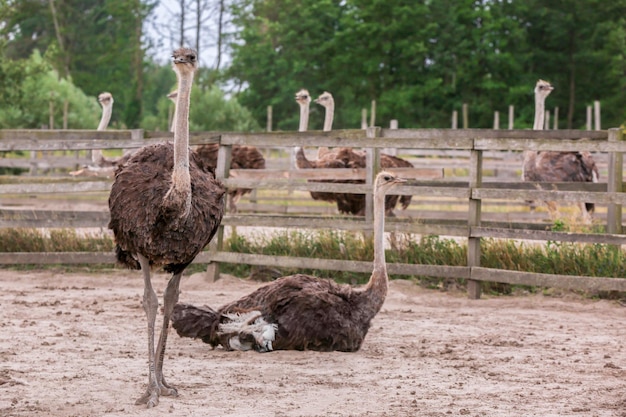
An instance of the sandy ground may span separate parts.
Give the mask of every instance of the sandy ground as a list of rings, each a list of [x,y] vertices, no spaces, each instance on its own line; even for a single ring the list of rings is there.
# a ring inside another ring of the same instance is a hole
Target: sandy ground
[[[138,273],[115,270],[96,274],[0,270],[0,416],[290,416],[626,416],[626,308],[614,301],[594,301],[567,294],[559,298],[536,295],[522,295],[468,300],[463,293],[446,293],[423,289],[407,281],[394,281],[384,307],[375,320],[361,350],[357,353],[277,352],[268,353],[215,351],[198,341],[180,338],[171,330],[165,363],[166,379],[180,390],[179,398],[162,397],[157,408],[150,410],[133,404],[147,382],[147,352],[145,316],[141,306],[142,281]],[[228,277],[209,284],[196,274],[183,280],[181,301],[220,305],[263,285]],[[168,278],[160,273],[153,279],[160,296]]]

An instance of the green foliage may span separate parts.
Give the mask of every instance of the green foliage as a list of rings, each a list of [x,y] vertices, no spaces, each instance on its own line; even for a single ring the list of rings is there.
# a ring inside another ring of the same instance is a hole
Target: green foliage
[[[156,3],[154,0],[69,0],[50,2],[46,0],[24,0],[0,5],[0,16],[4,24],[0,29],[0,34],[6,41],[5,55],[15,60],[28,56],[37,49],[43,52],[63,79],[70,79],[89,96],[95,96],[104,91],[110,91],[116,100],[112,120],[130,128],[138,127],[142,109],[144,51],[142,44],[142,24]]]
[[[193,85],[191,97],[192,105],[190,109],[190,130],[195,131],[258,131],[259,127],[249,111],[240,105],[236,98],[227,99],[223,91],[215,85],[204,90],[200,87]],[[164,95],[157,100],[156,110],[157,116],[146,116],[142,122],[142,126],[147,129],[160,130],[169,130],[168,122],[173,114],[174,103]]]
[[[49,125],[50,108],[52,102],[54,118],[54,128],[61,128],[63,124],[63,111],[66,100],[68,103],[68,128],[81,129],[93,129],[97,126],[101,109],[95,97],[88,97],[79,89],[68,80],[59,78],[57,72],[53,70],[36,50],[28,60],[0,62],[0,128],[39,128],[43,125]]]
[[[516,107],[515,127],[531,128],[533,116],[532,90],[538,78],[550,80],[556,87],[548,102],[548,108],[559,105],[561,127],[580,128],[585,124],[585,106],[598,99],[603,102],[602,127],[616,126],[626,120],[626,96],[624,92],[624,64],[626,57],[625,0],[606,2],[595,0],[477,2],[473,0],[443,0],[424,2],[404,0],[327,0],[303,3],[280,0],[238,0],[232,10],[235,24],[241,29],[232,38],[233,59],[229,74],[238,84],[248,86],[241,94],[241,102],[251,110],[260,124],[264,121],[267,105],[272,105],[276,128],[285,130],[297,128],[298,111],[292,95],[301,87],[308,88],[314,97],[326,89],[334,94],[337,108],[335,128],[354,128],[359,126],[361,108],[370,108],[371,99],[377,100],[376,125],[387,126],[391,118],[399,119],[401,127],[449,127],[451,110],[460,110],[462,103],[469,103],[469,127],[492,127],[494,110],[505,113],[509,104]],[[322,117],[318,106],[312,105],[310,129],[320,129]]]

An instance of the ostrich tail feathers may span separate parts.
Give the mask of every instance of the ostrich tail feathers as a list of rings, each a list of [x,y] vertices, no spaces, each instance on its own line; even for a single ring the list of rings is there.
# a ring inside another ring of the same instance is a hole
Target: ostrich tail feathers
[[[224,322],[219,325],[218,330],[218,334],[223,342],[227,344],[225,348],[244,351],[253,349],[259,352],[268,352],[273,350],[272,343],[275,339],[277,329],[277,325],[268,323],[262,316],[261,312],[257,311],[251,311],[244,313],[231,313],[223,314]]]
[[[133,257],[131,253],[122,249],[119,245],[116,245],[116,259],[120,264],[125,266],[130,269],[138,270],[142,269],[137,259]]]
[[[188,304],[177,304],[174,308],[171,318],[173,328],[175,329],[180,337],[200,338],[205,343],[216,345],[213,340],[214,328],[216,327],[218,319],[218,313],[214,310],[206,306],[198,307]]]

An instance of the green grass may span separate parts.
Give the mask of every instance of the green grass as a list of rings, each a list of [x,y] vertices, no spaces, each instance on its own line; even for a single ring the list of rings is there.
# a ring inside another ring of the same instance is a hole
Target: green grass
[[[552,274],[626,278],[626,253],[616,246],[600,244],[584,244],[550,241],[543,244],[496,239],[483,239],[481,247],[481,265],[490,268]],[[371,261],[373,257],[373,241],[361,233],[332,231],[286,231],[280,233],[247,237],[234,233],[224,244],[224,250],[243,253],[344,260]],[[108,236],[101,234],[86,235],[78,234],[72,229],[51,229],[45,234],[37,229],[0,229],[0,252],[55,252],[88,251],[100,252],[113,251],[115,242]],[[465,266],[467,262],[467,245],[454,239],[432,236],[417,237],[409,234],[395,234],[390,242],[392,249],[386,251],[387,263]],[[354,284],[367,282],[370,273],[362,273],[309,269],[282,269],[280,274],[285,275],[300,272]],[[221,264],[221,271],[241,277],[248,277],[252,271],[250,265],[230,264]],[[392,276],[392,278],[413,279],[430,288],[440,287],[444,279],[431,277]],[[509,293],[514,287],[505,284],[483,283],[483,290],[492,293]],[[190,272],[203,270],[205,265],[190,265]],[[102,268],[92,265],[92,269]]]

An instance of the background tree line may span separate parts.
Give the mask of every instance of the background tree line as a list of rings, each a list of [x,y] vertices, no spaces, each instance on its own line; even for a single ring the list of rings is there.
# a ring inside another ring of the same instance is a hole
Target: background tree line
[[[388,125],[390,118],[399,119],[401,127],[449,127],[451,112],[469,103],[471,127],[492,127],[494,110],[505,114],[510,103],[516,107],[516,128],[530,127],[533,113],[532,88],[539,77],[550,81],[556,88],[548,100],[548,108],[560,107],[560,128],[582,128],[585,124],[585,107],[595,100],[602,100],[602,127],[618,126],[626,121],[626,0],[308,0],[166,0],[168,16],[156,18],[157,0],[0,0],[0,128],[38,127],[49,122],[50,101],[54,103],[55,127],[60,127],[62,107],[68,102],[70,128],[94,128],[99,116],[96,95],[107,90],[115,96],[114,123],[117,127],[167,129],[171,104],[165,97],[175,86],[175,77],[161,46],[185,44],[199,49],[203,68],[195,85],[192,129],[259,130],[265,123],[267,105],[273,105],[274,129],[296,130],[298,110],[293,97],[298,88],[306,88],[315,96],[325,90],[332,92],[336,102],[335,128],[359,128],[362,109],[377,101],[377,125]],[[312,106],[310,129],[321,129],[323,116],[320,106]]]

